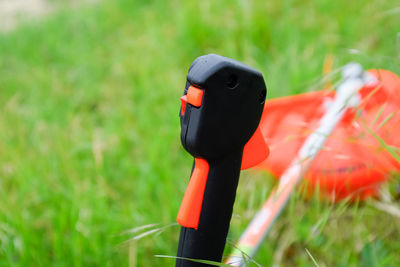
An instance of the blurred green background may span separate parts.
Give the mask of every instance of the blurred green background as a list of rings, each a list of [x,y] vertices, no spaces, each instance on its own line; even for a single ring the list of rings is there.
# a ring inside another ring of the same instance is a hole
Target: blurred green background
[[[158,258],[153,255],[175,255],[178,240],[179,228],[174,222],[189,177],[192,159],[180,146],[178,113],[188,67],[196,57],[210,52],[234,58],[259,69],[264,75],[268,88],[268,99],[322,88],[313,86],[321,80],[324,61],[328,54],[334,57],[334,69],[350,61],[357,61],[367,68],[386,68],[400,75],[400,1],[375,0],[367,1],[284,0],[280,1],[243,0],[237,1],[142,1],[114,0],[70,5],[61,1],[52,1],[53,9],[46,15],[32,19],[21,18],[22,22],[12,29],[0,32],[0,266],[173,266],[174,259]],[[273,228],[254,260],[264,266],[313,266],[309,252],[320,266],[400,266],[400,219],[369,203],[331,205],[315,199],[306,200],[298,192]],[[270,191],[275,180],[265,173],[247,171],[242,174],[227,249],[231,248]],[[136,228],[153,223],[157,225],[141,230]],[[399,203],[394,200],[390,204],[398,207]],[[391,184],[399,183],[394,177]]]

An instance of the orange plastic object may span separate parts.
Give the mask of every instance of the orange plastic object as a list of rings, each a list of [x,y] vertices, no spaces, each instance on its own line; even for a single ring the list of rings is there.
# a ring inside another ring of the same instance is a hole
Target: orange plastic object
[[[266,143],[259,127],[258,127],[255,132],[251,138],[247,143],[244,148],[241,167],[242,170],[250,168],[255,166],[263,161],[268,157],[269,153],[269,149]]]
[[[385,182],[390,172],[400,171],[400,164],[382,145],[376,137],[377,136],[390,146],[400,147],[400,78],[389,71],[383,70],[371,70],[370,73],[378,79],[376,83],[365,86],[360,90],[361,104],[355,109],[350,109],[336,127],[325,143],[323,148],[316,157],[305,176],[308,192],[311,193],[317,188],[323,198],[327,198],[334,201],[346,198],[355,199],[362,199],[376,194],[379,185]],[[270,146],[270,156],[259,167],[269,171],[278,177],[283,173],[295,156],[309,134],[317,128],[319,120],[325,112],[334,96],[334,92],[325,90],[276,99],[266,102],[263,116],[260,123],[261,131],[266,141]]]
[[[187,103],[187,95],[185,95],[180,98],[181,100],[181,115],[184,116],[185,114],[186,107]]]
[[[193,86],[191,86],[188,88],[187,95],[187,102],[196,107],[200,107],[202,103],[203,94],[203,90],[197,88]]]
[[[206,185],[209,169],[209,165],[207,161],[199,158],[195,158],[195,166],[187,188],[177,216],[177,221],[180,225],[188,228],[192,228],[197,229],[198,227],[200,216],[204,193]]]

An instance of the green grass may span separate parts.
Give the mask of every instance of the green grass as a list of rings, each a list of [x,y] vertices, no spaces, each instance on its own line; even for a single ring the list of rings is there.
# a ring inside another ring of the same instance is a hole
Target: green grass
[[[189,65],[197,56],[208,53],[217,53],[240,60],[258,69],[264,74],[268,87],[268,99],[309,90],[320,79],[324,58],[329,54],[334,55],[336,68],[350,61],[358,61],[368,68],[385,68],[400,74],[399,13],[386,12],[400,5],[398,1],[373,0],[369,1],[226,1],[130,1],[119,0],[61,10],[40,20],[25,23],[12,32],[0,34],[0,265],[31,266],[127,266],[173,266],[173,259],[153,257],[157,254],[175,256],[179,230],[177,226],[166,227],[162,233],[128,241],[138,233],[123,233],[129,229],[156,222],[160,228],[174,222],[189,175],[192,159],[181,147],[179,138],[178,101],[185,84],[185,78]],[[305,201],[299,192],[292,199],[289,206],[276,223],[255,260],[265,266],[275,263],[287,266],[314,266],[306,248],[320,266],[400,266],[400,220],[367,204],[340,204],[335,206],[313,199]],[[234,242],[266,197],[274,182],[266,173],[245,172],[241,178],[229,240]]]

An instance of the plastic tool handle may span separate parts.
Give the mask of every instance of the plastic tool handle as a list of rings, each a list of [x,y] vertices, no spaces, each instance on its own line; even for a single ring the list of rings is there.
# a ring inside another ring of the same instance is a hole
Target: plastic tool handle
[[[206,260],[220,262],[222,258],[231,217],[241,168],[242,150],[232,154],[227,158],[213,162],[209,162],[209,170],[206,178],[206,182],[200,217],[197,230],[192,228],[182,227],[179,242],[176,266],[180,267],[211,266],[209,265],[179,258],[201,259]],[[191,179],[195,178],[200,179],[200,177],[192,177]],[[193,172],[196,172],[196,165]]]
[[[206,264],[192,261],[187,259],[213,261],[220,262],[222,257],[234,203],[240,170],[256,165],[267,157],[268,149],[258,125],[263,111],[266,93],[266,88],[262,75],[256,70],[235,60],[216,55],[206,55],[196,59],[190,67],[184,92],[181,98],[181,108],[179,113],[181,126],[181,141],[183,146],[195,159],[193,171],[178,214],[177,221],[182,227],[179,244],[176,266],[180,267],[197,266],[211,266]]]

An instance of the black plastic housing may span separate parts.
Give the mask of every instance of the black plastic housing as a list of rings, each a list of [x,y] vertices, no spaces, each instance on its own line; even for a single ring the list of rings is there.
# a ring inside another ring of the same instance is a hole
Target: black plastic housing
[[[263,110],[266,94],[266,88],[262,74],[256,70],[242,63],[232,59],[213,54],[198,57],[192,64],[188,72],[185,93],[190,85],[204,89],[204,93],[202,105],[198,108],[191,105],[186,106],[185,116],[181,116],[181,140],[184,147],[192,156],[208,159],[217,159],[236,150],[243,148],[258,126]]]
[[[202,205],[198,229],[182,227],[177,256],[185,258],[207,260],[221,262],[231,217],[240,173],[243,149],[257,128],[263,111],[266,94],[266,87],[261,73],[254,69],[238,61],[217,55],[212,54],[199,57],[192,64],[189,70],[184,95],[191,85],[204,90],[201,107],[186,104],[184,115],[180,111],[181,129],[181,140],[184,147],[193,157],[206,159],[209,164],[209,170]],[[212,266],[178,258],[176,262],[176,267]]]

